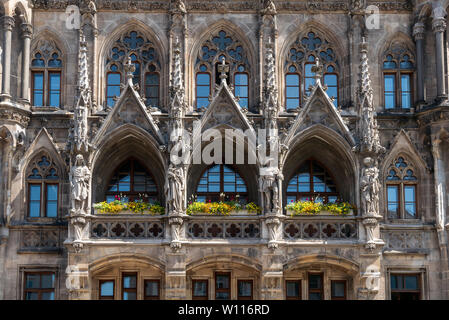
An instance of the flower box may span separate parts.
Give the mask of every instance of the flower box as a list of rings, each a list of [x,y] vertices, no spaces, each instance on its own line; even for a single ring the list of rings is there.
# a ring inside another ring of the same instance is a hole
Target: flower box
[[[95,215],[108,216],[154,216],[161,216],[161,214],[152,212],[149,210],[145,210],[141,212],[137,212],[137,213],[130,210],[123,210],[116,212],[103,212],[99,209],[94,209],[94,213]]]
[[[327,211],[323,210],[318,212],[319,213],[305,213],[307,212],[301,213],[296,213],[295,211],[291,210],[287,210],[287,215],[290,216],[299,216],[303,217],[310,216],[328,216],[339,217],[354,216],[353,210],[351,210],[347,213],[349,214],[337,214]]]
[[[95,214],[102,215],[148,215],[159,216],[165,214],[165,208],[157,204],[152,204],[139,201],[137,202],[121,202],[120,200],[116,200],[109,203],[105,202],[95,203],[93,206]]]
[[[202,212],[191,212],[190,215],[195,216],[256,216],[257,214],[257,212],[248,212],[248,210],[239,210],[237,211],[232,211],[227,214],[223,214],[215,213],[214,214]]]

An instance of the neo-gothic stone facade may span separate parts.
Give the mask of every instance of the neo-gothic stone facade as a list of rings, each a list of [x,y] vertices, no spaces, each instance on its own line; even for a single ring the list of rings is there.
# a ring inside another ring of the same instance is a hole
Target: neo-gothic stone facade
[[[136,298],[182,299],[227,297],[265,299],[308,298],[387,299],[394,298],[449,299],[448,239],[449,135],[447,1],[363,0],[336,1],[284,0],[268,1],[212,0],[142,1],[112,0],[1,0],[0,65],[0,299],[49,298],[63,299]],[[171,165],[168,158],[175,144],[168,138],[180,129],[192,130],[194,120],[201,120],[201,130],[235,128],[244,130],[277,129],[279,164],[266,176],[260,176],[261,163],[212,168],[204,164]],[[262,207],[261,215],[186,216],[187,201],[194,195],[209,200],[228,190]],[[92,205],[120,194],[136,198],[140,190],[150,200],[158,200],[166,209],[166,215],[99,215]],[[313,215],[292,216],[284,210],[288,201],[320,195],[328,203],[340,198],[356,206],[352,216]],[[68,5],[78,5],[81,16],[80,29],[67,28],[65,10]],[[366,29],[365,8],[373,4],[379,9],[378,27]],[[227,189],[212,182],[226,177]],[[135,285],[126,285],[135,276]]]

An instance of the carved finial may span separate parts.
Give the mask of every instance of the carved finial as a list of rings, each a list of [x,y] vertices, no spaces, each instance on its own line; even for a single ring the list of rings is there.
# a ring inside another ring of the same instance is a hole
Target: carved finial
[[[225,59],[224,55],[221,59],[221,61],[222,61],[220,65],[218,65],[218,71],[220,74],[220,78],[222,83],[228,83],[226,82],[227,76],[227,72],[229,72],[229,65],[226,65]]]
[[[87,45],[85,37],[81,29],[79,31],[79,42],[78,65],[78,91],[79,95],[82,95],[86,102],[90,99],[90,90],[88,70],[87,51]]]
[[[277,104],[277,89],[275,71],[274,42],[273,44],[272,40],[270,36],[266,45],[266,85],[265,83],[266,88],[266,92],[267,96],[266,95],[267,103],[270,100],[274,101],[275,104]]]
[[[360,45],[360,75],[358,92],[357,97],[358,118],[357,125],[357,135],[359,139],[358,150],[362,152],[377,153],[384,152],[385,150],[382,146],[381,147],[376,117],[375,116],[375,109],[373,105],[373,91],[371,85],[368,58],[368,47],[364,37],[361,42]]]
[[[127,57],[127,61],[124,65],[124,70],[126,74],[126,78],[129,84],[132,85],[133,73],[135,72],[136,68],[134,64],[133,65],[132,60],[130,56]]]
[[[315,75],[314,74],[315,81],[315,85],[321,84],[321,79],[323,75],[323,64],[322,66],[318,57],[316,57],[314,66],[312,66],[311,70]]]

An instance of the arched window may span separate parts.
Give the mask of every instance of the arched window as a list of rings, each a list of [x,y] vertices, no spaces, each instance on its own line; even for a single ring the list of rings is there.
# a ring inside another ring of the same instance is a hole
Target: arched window
[[[413,57],[410,51],[401,44],[393,44],[386,52],[384,55],[383,67],[384,87],[384,103],[385,109],[410,109],[413,105],[413,83],[414,61]]]
[[[122,202],[126,202],[140,200],[153,203],[157,201],[158,191],[157,186],[153,177],[143,165],[138,161],[136,159],[130,158],[121,165],[114,173],[108,185],[105,197],[107,202],[111,202],[119,198]]]
[[[37,44],[32,53],[31,68],[31,77],[32,105],[39,107],[47,106],[56,107],[61,107],[62,69],[63,65],[61,52],[53,41],[49,40],[40,40]]]
[[[250,66],[243,44],[232,35],[223,30],[217,33],[212,35],[209,39],[205,41],[201,47],[195,64],[196,86],[196,104],[197,108],[207,107],[209,104],[209,98],[213,84],[211,80],[215,78],[215,84],[220,84],[221,80],[218,70],[218,65],[224,56],[226,62],[230,67],[228,75],[228,83],[234,86],[234,95],[240,98],[239,105],[244,108],[248,108],[249,104],[249,82]]]
[[[414,173],[414,168],[400,155],[389,168],[386,180],[387,198],[387,210],[389,219],[417,219],[417,187],[418,179]]]
[[[287,203],[298,201],[312,201],[326,203],[332,203],[339,200],[339,193],[332,177],[321,164],[314,160],[306,160],[299,168],[296,174],[290,180],[288,185],[286,194],[287,198]]]
[[[315,84],[315,73],[311,71],[316,59],[318,56],[324,67],[323,83],[328,87],[327,93],[329,97],[334,98],[334,105],[338,107],[338,77],[339,63],[329,41],[323,36],[311,31],[304,36],[299,36],[290,49],[287,56],[287,60],[284,67],[286,91],[285,92],[285,104],[287,110],[299,108],[305,96],[310,95],[310,86]]]
[[[145,97],[147,106],[160,107],[160,73],[161,67],[157,51],[153,43],[144,35],[137,31],[129,31],[121,36],[114,44],[108,54],[105,67],[106,73],[106,106],[113,107],[115,103],[114,97],[120,96],[120,86],[121,80],[125,78],[123,66],[126,61],[127,57],[131,57],[131,61],[136,66],[133,79],[133,83],[139,85],[140,94]]]
[[[58,217],[59,200],[59,183],[60,177],[58,168],[48,154],[41,154],[33,159],[29,166],[26,177],[27,177],[27,187],[28,193],[27,197],[28,209],[28,217],[35,218],[43,217],[54,218]]]
[[[225,200],[239,200],[243,203],[246,203],[248,195],[245,181],[241,178],[240,174],[231,167],[226,165],[214,165],[206,170],[203,174],[197,186],[196,192],[197,200],[201,202],[212,201],[220,201],[220,194],[225,194]]]

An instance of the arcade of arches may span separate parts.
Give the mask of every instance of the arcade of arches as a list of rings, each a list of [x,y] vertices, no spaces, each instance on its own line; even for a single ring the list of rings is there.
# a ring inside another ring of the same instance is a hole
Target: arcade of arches
[[[305,0],[226,1],[218,0],[77,1],[82,16],[79,29],[66,29],[64,8],[75,1],[0,0],[0,286],[0,299],[103,299],[126,300],[191,299],[195,300],[244,299],[334,300],[361,299],[390,300],[449,299],[449,206],[449,130],[447,1],[383,1],[379,11],[386,19],[377,30],[365,29],[365,1],[326,0],[315,7]],[[216,141],[221,146],[198,160],[195,151],[209,152]],[[267,132],[260,142],[249,138]],[[235,161],[244,151],[243,164]]]

